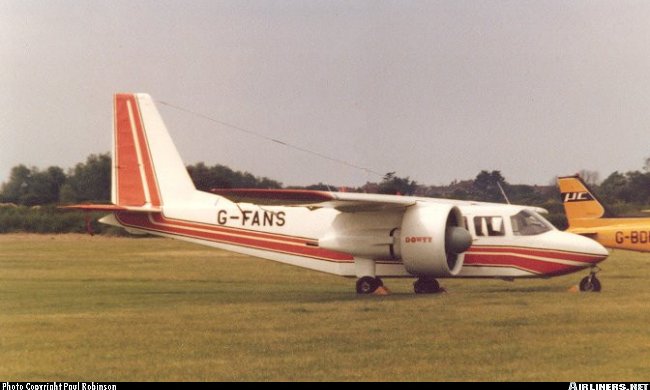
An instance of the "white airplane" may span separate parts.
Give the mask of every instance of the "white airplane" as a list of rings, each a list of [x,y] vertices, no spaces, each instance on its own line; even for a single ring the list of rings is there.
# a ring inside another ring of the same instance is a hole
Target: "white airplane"
[[[548,277],[565,274],[588,268],[597,269],[596,265],[608,256],[606,249],[596,242],[585,237],[557,230],[532,207],[416,197],[311,191],[269,190],[218,190],[211,194],[196,189],[150,96],[146,94],[116,94],[114,102],[114,139],[112,173],[112,205],[73,205],[68,208],[111,212],[99,222],[122,227],[134,234],[147,233],[196,243],[337,275],[357,278],[356,290],[360,294],[370,294],[383,286],[382,277],[417,277],[414,287],[416,293],[432,293],[441,291],[436,278],[499,278],[503,279]]]

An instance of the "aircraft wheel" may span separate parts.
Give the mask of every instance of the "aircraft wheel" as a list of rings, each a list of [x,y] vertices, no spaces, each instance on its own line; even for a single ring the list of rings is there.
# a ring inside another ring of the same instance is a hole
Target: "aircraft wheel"
[[[371,294],[376,291],[379,286],[384,285],[380,278],[375,278],[366,276],[357,280],[356,286],[356,290],[358,294]]]
[[[436,293],[441,292],[440,286],[437,280],[433,279],[420,278],[414,282],[414,292],[417,294],[432,294]]]
[[[592,275],[590,275],[582,279],[579,285],[580,291],[587,292],[600,292],[601,290],[601,285],[599,279]]]

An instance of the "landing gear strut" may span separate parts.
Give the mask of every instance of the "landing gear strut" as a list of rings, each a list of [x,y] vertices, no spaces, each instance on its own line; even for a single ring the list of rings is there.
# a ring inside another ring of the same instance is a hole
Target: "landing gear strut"
[[[356,286],[356,290],[358,294],[371,294],[375,292],[378,288],[383,286],[383,281],[378,277],[365,276],[357,280]]]
[[[432,294],[444,292],[444,288],[441,288],[437,280],[432,278],[420,278],[413,283],[414,288],[414,292],[417,294]]]
[[[601,270],[597,267],[593,267],[589,275],[581,280],[579,285],[580,291],[585,292],[601,292],[601,284],[599,280],[596,276],[596,273]]]

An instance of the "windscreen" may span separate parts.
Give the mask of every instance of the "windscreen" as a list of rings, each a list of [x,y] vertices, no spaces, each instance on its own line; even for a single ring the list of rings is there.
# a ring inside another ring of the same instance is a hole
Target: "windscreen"
[[[538,235],[553,229],[549,222],[547,222],[544,218],[533,212],[528,210],[523,210],[515,215],[511,216],[511,222],[514,235],[525,236]]]

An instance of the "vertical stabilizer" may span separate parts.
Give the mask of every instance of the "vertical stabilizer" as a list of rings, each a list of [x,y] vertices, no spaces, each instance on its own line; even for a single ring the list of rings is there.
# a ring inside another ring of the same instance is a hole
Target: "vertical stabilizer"
[[[562,200],[570,227],[576,225],[576,220],[585,219],[596,219],[604,217],[610,214],[604,205],[599,200],[584,181],[578,176],[569,176],[565,177],[560,177],[557,179],[561,194]]]
[[[114,104],[114,138],[112,184],[112,201],[115,205],[138,207],[158,207],[188,198],[196,189],[150,96],[146,94],[116,94]]]

